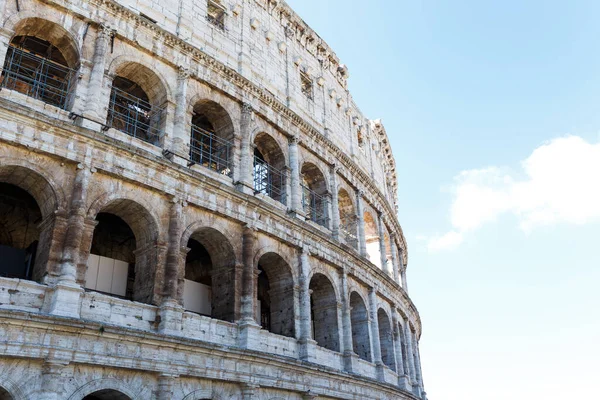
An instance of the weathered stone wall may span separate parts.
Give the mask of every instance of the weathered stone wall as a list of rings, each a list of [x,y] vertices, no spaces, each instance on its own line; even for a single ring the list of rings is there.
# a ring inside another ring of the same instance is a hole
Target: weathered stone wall
[[[16,3],[1,1],[0,63],[5,59],[13,36],[26,35],[49,41],[77,71],[63,108],[48,103],[38,94],[5,86],[0,92],[0,183],[26,192],[35,200],[40,216],[36,219],[39,241],[32,281],[0,277],[0,386],[15,399],[81,399],[97,390],[113,389],[132,399],[424,398],[418,351],[422,323],[406,291],[407,247],[395,213],[395,177],[384,128],[377,122],[364,119],[346,89],[347,71],[327,46],[282,2],[245,0],[220,1],[226,11],[224,31],[206,20],[206,2],[186,0],[166,2],[44,1],[27,0]],[[113,83],[116,76],[130,80],[147,94],[152,110],[160,110],[143,137],[111,122],[116,110]],[[131,292],[125,299],[85,290],[87,261],[91,253],[132,263]],[[186,270],[190,239],[204,248],[212,296],[211,317],[186,311],[183,299]],[[227,168],[189,152],[205,148],[193,141],[198,115],[210,122],[215,136],[227,141]],[[269,283],[271,333],[256,320],[259,272]],[[269,180],[281,177],[275,194],[271,188],[257,190],[253,154],[256,146],[270,166]],[[354,215],[355,244],[340,233],[340,208]],[[300,89],[300,71],[313,79],[312,100]],[[367,254],[367,231],[369,238],[389,261]],[[314,218],[309,200],[319,200],[323,219]],[[302,181],[323,198],[307,197]],[[14,65],[7,61],[4,77],[13,77]],[[364,306],[353,310],[357,295]],[[23,216],[13,226],[28,224]],[[0,204],[0,215],[11,207]],[[364,142],[358,147],[359,131]]]

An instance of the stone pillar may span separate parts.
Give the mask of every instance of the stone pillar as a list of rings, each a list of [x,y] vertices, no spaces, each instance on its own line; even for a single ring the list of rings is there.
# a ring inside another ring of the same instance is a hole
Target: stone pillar
[[[362,190],[358,190],[356,195],[357,197],[357,234],[359,245],[359,253],[364,257],[368,257],[366,241],[364,213],[363,194]]]
[[[400,283],[400,278],[399,274],[400,268],[399,269],[398,248],[396,242],[396,236],[394,233],[390,238],[391,249],[392,265],[392,272],[393,278],[395,282]]]
[[[83,287],[85,287],[85,280],[87,269],[87,263],[90,253],[93,239],[93,235],[96,227],[99,222],[93,218],[86,217],[85,221],[85,225],[82,236],[80,244],[79,253],[79,261],[77,267],[77,283]]]
[[[293,136],[289,142],[289,155],[291,174],[291,214],[301,219],[305,219],[305,214],[302,205],[302,192],[300,176],[299,155],[298,145],[299,145],[299,136]]]
[[[255,319],[255,312],[258,270],[254,264],[254,257],[256,242],[256,229],[246,224],[244,228],[242,239],[242,259],[243,265],[242,274],[240,306],[240,319],[238,323],[240,331],[238,341],[240,347],[258,350],[260,337],[260,326]]]
[[[299,281],[300,291],[299,299],[300,313],[300,331],[299,335],[300,353],[300,358],[303,360],[310,360],[314,359],[314,355],[316,343],[312,338],[311,319],[310,279],[310,275],[309,252],[308,248],[304,247],[300,249],[300,277]]]
[[[179,285],[180,277],[185,268],[185,258],[181,248],[180,241],[183,233],[184,223],[183,209],[186,204],[179,199],[175,197],[172,201],[169,218],[168,239],[168,243],[164,274],[162,293],[162,299],[159,311],[161,318],[158,330],[164,334],[180,334],[184,310],[182,305],[179,301]]]
[[[178,375],[168,374],[160,374],[158,378],[158,388],[156,394],[156,400],[172,400],[173,396],[174,389],[174,385],[177,379],[178,379]]]
[[[407,344],[405,344],[407,352],[406,356],[408,360],[408,369],[407,374],[410,378],[411,384],[413,389],[418,386],[416,379],[415,367],[413,351],[412,338],[412,332],[410,328],[410,324],[408,320],[405,320],[404,327],[405,334],[404,335]]]
[[[253,109],[251,105],[247,103],[243,103],[241,109],[240,136],[241,134],[240,154],[240,158],[236,176],[238,177],[237,186],[238,190],[248,194],[254,194],[254,189],[252,181],[253,165],[252,153],[253,147],[250,138],[252,132],[251,127],[251,123],[253,116]]]
[[[402,348],[404,345],[402,338],[403,338],[403,334],[399,320],[398,311],[395,309],[392,310],[393,314],[392,318],[393,320],[393,326],[394,348],[396,356],[396,362],[398,378],[398,386],[405,390],[410,390],[410,379],[406,372],[404,367],[405,363]]]
[[[341,274],[342,278],[342,286],[341,290],[342,300],[342,324],[343,330],[342,341],[343,347],[342,351],[344,356],[344,367],[346,371],[353,372],[353,363],[356,356],[353,350],[352,332],[351,313],[349,290],[348,285],[347,270],[343,269]]]
[[[391,272],[388,265],[387,258],[387,250],[385,240],[385,226],[381,212],[378,215],[378,225],[379,241],[381,269],[389,276],[392,276]]]
[[[404,266],[402,266],[401,273],[401,277],[402,287],[407,294],[408,294],[407,278],[406,273],[406,267]]]
[[[182,66],[179,66],[177,82],[177,91],[175,97],[175,107],[174,120],[173,135],[170,148],[173,153],[186,160],[189,160],[190,134],[190,128],[188,122],[189,119],[187,113],[187,90],[190,71]]]
[[[340,241],[340,224],[339,201],[339,194],[338,173],[338,169],[340,168],[335,165],[331,167],[331,211],[332,209],[331,218],[331,226],[332,234],[334,239]]]
[[[418,341],[415,334],[413,337],[413,352],[415,367],[415,371],[416,379],[419,389],[419,395],[422,396],[424,392],[423,387],[422,371],[421,369],[420,354],[419,350]]]
[[[286,205],[288,211],[292,209],[292,197],[291,192],[292,194],[291,185],[291,169],[287,165],[283,171],[285,175],[285,200],[284,204]]]
[[[106,25],[101,25],[98,29],[93,58],[91,71],[89,77],[85,104],[83,112],[84,116],[100,123],[104,123],[104,116],[101,112],[102,88],[104,77],[104,73],[106,66],[107,57],[106,57],[110,40],[115,35],[115,31]]]
[[[253,400],[257,398],[257,389],[261,386],[254,384],[248,383],[244,383],[241,385],[242,399],[243,400]]]
[[[64,239],[62,255],[59,268],[59,280],[52,290],[49,312],[54,315],[66,316],[79,318],[79,301],[83,290],[77,283],[77,269],[79,262],[80,250],[86,226],[86,210],[88,189],[93,170],[89,167],[79,163],[74,181],[67,226]]]
[[[10,41],[12,37],[12,33],[7,31],[3,28],[0,28],[0,66],[3,68],[9,46]],[[4,3],[4,0],[0,0],[0,3]],[[2,10],[0,8],[0,14],[3,14]],[[0,4],[1,7],[3,5],[1,4]]]
[[[65,361],[47,360],[43,365],[40,385],[40,389],[36,397],[36,400],[59,400],[62,398],[60,395],[64,384],[62,376],[63,369],[69,364]]]
[[[373,347],[373,362],[376,366],[377,370],[377,375],[379,380],[384,381],[385,379],[384,375],[384,371],[381,353],[381,346],[380,341],[378,319],[378,315],[377,292],[375,288],[371,288],[369,291],[369,303],[371,323],[371,332]]]

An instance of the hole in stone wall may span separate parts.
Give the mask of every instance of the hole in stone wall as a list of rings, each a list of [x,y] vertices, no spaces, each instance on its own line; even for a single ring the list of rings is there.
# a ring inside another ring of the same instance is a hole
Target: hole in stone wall
[[[368,313],[365,304],[359,294],[354,292],[350,295],[351,317],[353,351],[361,358],[367,361],[371,361],[371,346]]]
[[[339,352],[340,348],[339,339],[337,307],[337,300],[333,286],[327,277],[321,274],[315,274],[311,280],[309,288],[312,292],[311,297],[311,314],[313,338],[319,345],[330,350]]]

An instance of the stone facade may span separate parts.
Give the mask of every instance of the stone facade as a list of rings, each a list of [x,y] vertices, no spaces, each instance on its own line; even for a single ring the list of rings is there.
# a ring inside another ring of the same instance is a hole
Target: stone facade
[[[406,289],[407,246],[396,215],[397,190],[394,160],[382,122],[365,119],[347,90],[348,71],[327,45],[281,0],[0,0],[0,150],[0,400],[51,399],[187,399],[425,399],[418,346],[422,323]]]

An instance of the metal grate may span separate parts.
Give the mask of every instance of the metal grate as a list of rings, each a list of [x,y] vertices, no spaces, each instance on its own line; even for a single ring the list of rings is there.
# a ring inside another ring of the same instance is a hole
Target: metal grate
[[[107,121],[107,125],[131,136],[155,145],[159,144],[163,132],[159,128],[163,116],[164,108],[154,107],[148,102],[113,86],[110,99]]]
[[[325,197],[318,194],[306,186],[302,186],[302,192],[303,196],[302,201],[304,210],[308,218],[314,222],[322,226],[327,227],[329,226],[329,214],[328,210],[329,206],[329,200]]]
[[[285,174],[275,169],[264,160],[256,156],[254,158],[254,187],[255,193],[262,193],[286,205]]]
[[[232,177],[232,152],[233,144],[226,140],[217,137],[215,133],[202,129],[195,125],[192,125],[192,136],[190,146],[190,166],[196,164],[206,167],[224,175]]]
[[[339,229],[340,235],[344,242],[348,245],[357,249],[358,245],[357,229],[358,221],[357,215],[352,214],[343,214],[343,212],[340,216],[340,225]]]
[[[8,49],[2,74],[0,78],[0,86],[8,89],[14,90],[66,110],[69,106],[76,78],[77,71],[64,66],[46,58],[38,56],[20,48],[10,45]]]

